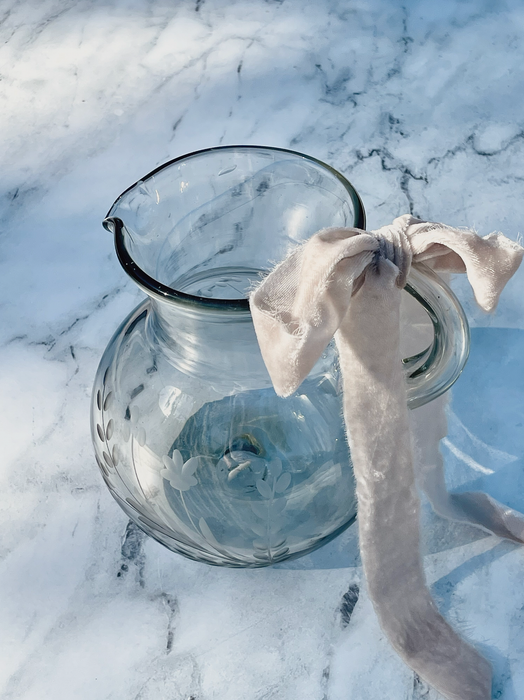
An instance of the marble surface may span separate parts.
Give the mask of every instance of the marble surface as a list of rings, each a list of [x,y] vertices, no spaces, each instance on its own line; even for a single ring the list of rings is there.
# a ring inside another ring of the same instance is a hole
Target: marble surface
[[[437,700],[438,696],[400,662],[380,631],[363,584],[355,526],[330,545],[305,558],[270,569],[243,571],[210,568],[172,554],[131,526],[102,483],[91,449],[88,417],[91,385],[100,355],[117,324],[142,297],[115,260],[111,237],[99,225],[115,196],[156,166],[183,153],[219,144],[248,143],[290,147],[321,158],[342,171],[362,194],[372,229],[409,210],[424,218],[475,227],[482,235],[499,229],[516,240],[522,228],[524,168],[524,93],[522,89],[524,6],[517,0],[488,0],[395,3],[384,0],[178,0],[4,0],[0,8],[0,287],[1,489],[0,524],[0,694],[3,700],[57,698],[81,700],[375,700]],[[524,272],[509,284],[497,314],[487,318],[477,311],[465,281],[454,283],[473,326],[471,360],[453,392],[449,412],[449,433],[443,444],[450,486],[482,488],[509,505],[524,510],[523,431]],[[441,520],[424,507],[425,563],[429,581],[442,613],[488,655],[495,667],[494,699],[524,700],[524,551],[517,546]]]

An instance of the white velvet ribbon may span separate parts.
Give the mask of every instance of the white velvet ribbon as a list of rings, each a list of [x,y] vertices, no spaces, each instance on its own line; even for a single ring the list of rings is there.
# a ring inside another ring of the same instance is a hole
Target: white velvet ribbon
[[[338,349],[344,389],[344,415],[357,484],[358,510],[361,554],[369,592],[382,627],[395,649],[410,667],[450,700],[489,700],[491,696],[491,669],[489,663],[453,630],[438,611],[426,585],[420,552],[419,499],[416,487],[407,401],[399,347],[400,297],[412,264],[424,262],[438,271],[466,272],[480,306],[487,311],[494,309],[502,289],[520,265],[524,249],[499,233],[480,238],[476,233],[427,222],[405,215],[373,233],[357,229],[328,229],[320,231],[281,262],[250,295],[251,310],[260,348],[277,394],[284,397],[293,393],[310,371],[334,335]],[[423,466],[419,480],[437,512],[447,517],[469,522],[513,541],[524,542],[524,517],[482,493],[447,494],[441,461],[437,460]]]

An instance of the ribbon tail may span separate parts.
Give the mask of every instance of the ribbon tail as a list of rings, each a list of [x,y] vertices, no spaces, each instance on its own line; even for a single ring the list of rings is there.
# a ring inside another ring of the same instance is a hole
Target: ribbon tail
[[[418,408],[411,412],[413,423],[421,427],[413,433],[425,435],[425,444],[419,446],[419,455],[417,461],[418,483],[427,496],[434,511],[439,515],[448,519],[471,524],[499,537],[519,543],[524,543],[524,515],[500,503],[487,494],[480,492],[451,493],[446,490],[444,462],[438,446],[439,441],[447,435],[447,429],[444,408],[446,397],[441,397],[437,401]],[[434,433],[429,436],[427,432],[433,428]]]
[[[456,494],[447,494],[452,508],[464,520],[502,538],[508,539],[518,543],[524,543],[524,517],[516,511],[503,505],[487,494],[482,492],[464,492]]]
[[[371,599],[383,630],[403,660],[424,679],[450,700],[489,700],[491,696],[491,669],[489,663],[469,644],[458,635],[439,613],[426,585],[420,550],[419,518],[420,504],[415,481],[409,419],[399,346],[400,310],[400,290],[395,284],[398,268],[382,258],[376,267],[369,267],[363,286],[354,296],[350,307],[336,335],[344,386],[344,412],[357,484],[359,530],[363,565]]]

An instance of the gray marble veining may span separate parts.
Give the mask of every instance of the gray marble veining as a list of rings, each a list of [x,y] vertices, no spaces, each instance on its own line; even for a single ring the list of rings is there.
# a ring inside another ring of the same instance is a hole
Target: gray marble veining
[[[118,266],[110,237],[99,224],[118,194],[158,164],[192,150],[228,143],[266,144],[304,151],[341,169],[362,195],[372,229],[406,212],[487,233],[496,229],[515,239],[522,232],[524,167],[524,94],[522,90],[524,6],[515,0],[430,3],[348,0],[184,0],[174,3],[139,0],[5,0],[0,10],[0,296],[1,480],[0,533],[0,695],[6,699],[41,700],[49,697],[94,700],[237,700],[435,700],[439,697],[398,660],[379,630],[362,579],[355,526],[319,552],[273,569],[242,571],[208,568],[171,554],[130,525],[103,485],[91,449],[88,420],[91,385],[99,358],[115,327],[142,297]],[[479,487],[524,511],[523,429],[524,272],[511,281],[496,314],[487,318],[478,313],[463,281],[455,284],[473,327],[473,350],[468,367],[454,389],[444,449],[451,487]],[[424,509],[427,576],[444,614],[494,662],[494,698],[524,700],[523,550],[472,529],[443,522]]]

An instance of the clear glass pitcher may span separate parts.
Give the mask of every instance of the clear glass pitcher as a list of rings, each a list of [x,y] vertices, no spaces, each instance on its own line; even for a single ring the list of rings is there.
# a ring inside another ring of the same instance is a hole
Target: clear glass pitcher
[[[365,213],[358,194],[343,176],[317,159],[284,149],[249,146],[228,146],[196,152],[164,164],[124,192],[113,205],[103,225],[114,234],[116,253],[124,269],[148,296],[122,323],[104,353],[95,380],[92,405],[92,433],[97,461],[108,488],[128,516],[144,531],[170,549],[198,561],[234,567],[259,567],[306,554],[337,536],[354,521],[356,510],[354,480],[342,415],[341,381],[336,349],[332,343],[295,394],[283,400],[275,394],[257,344],[247,299],[248,291],[274,264],[320,229],[328,227],[365,227]],[[412,269],[406,290],[422,304],[433,324],[434,340],[426,350],[404,360],[410,407],[421,405],[444,392],[456,380],[467,358],[469,334],[463,311],[451,291],[427,268]]]

